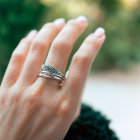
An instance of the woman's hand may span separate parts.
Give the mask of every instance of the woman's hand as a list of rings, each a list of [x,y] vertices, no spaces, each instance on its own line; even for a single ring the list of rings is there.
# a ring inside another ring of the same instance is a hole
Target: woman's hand
[[[87,21],[85,17],[81,16],[80,17],[70,20],[66,25],[63,19],[59,19],[53,22],[44,25],[39,32],[35,31],[30,32],[27,37],[21,40],[21,41],[13,53],[9,64],[2,82],[0,89],[0,140],[62,140],[65,136],[70,126],[74,120],[79,115],[82,93],[85,82],[91,66],[97,54],[105,39],[104,29],[98,28],[95,33],[90,34],[85,40],[79,49],[74,55],[71,62],[67,79],[63,81],[63,86],[59,89],[59,82],[55,80],[42,77],[39,77],[40,70],[43,63],[53,66],[59,70],[64,73],[70,53],[75,42],[79,36],[85,29],[87,26]],[[46,61],[45,58],[47,51],[48,55]],[[49,52],[48,51],[50,45],[51,46]]]

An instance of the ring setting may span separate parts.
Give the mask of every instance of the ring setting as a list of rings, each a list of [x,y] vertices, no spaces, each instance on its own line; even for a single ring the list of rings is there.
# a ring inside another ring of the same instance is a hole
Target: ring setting
[[[65,77],[63,73],[56,68],[52,66],[43,64],[41,70],[39,74],[40,77],[43,77],[57,80],[61,82],[65,79]]]

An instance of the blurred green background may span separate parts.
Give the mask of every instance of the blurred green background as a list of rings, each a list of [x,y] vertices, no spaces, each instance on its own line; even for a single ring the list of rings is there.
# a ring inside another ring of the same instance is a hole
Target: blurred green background
[[[87,30],[83,33],[76,43],[71,55],[70,60],[73,54],[78,48],[82,42],[85,37],[90,33],[94,31],[98,27],[104,27],[106,31],[107,38],[104,45],[96,59],[92,68],[92,71],[101,71],[111,69],[128,69],[132,63],[139,62],[140,60],[140,0],[0,0],[0,82],[2,78],[6,68],[12,52],[17,45],[21,38],[25,36],[30,30],[35,29],[39,30],[41,26],[45,23],[62,17],[69,21],[70,18],[74,18],[80,15],[84,15],[88,18],[89,22],[89,26]]]

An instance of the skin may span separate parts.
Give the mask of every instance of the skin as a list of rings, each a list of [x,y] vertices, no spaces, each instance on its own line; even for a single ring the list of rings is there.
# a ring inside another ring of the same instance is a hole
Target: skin
[[[75,42],[80,35],[86,28],[88,24],[85,19],[82,20],[72,19],[66,23],[56,24],[55,22],[51,22],[46,24],[37,32],[35,32],[21,40],[19,44],[12,54],[9,64],[0,87],[0,140],[62,140],[65,136],[68,130],[72,123],[79,115],[81,102],[82,92],[89,72],[92,64],[95,58],[105,39],[105,35],[104,33],[96,35],[92,33],[86,38],[81,46],[78,50],[74,55],[71,62],[69,69],[69,74],[67,78],[63,83],[63,85],[60,89],[59,82],[55,80],[41,77],[38,76],[40,70],[43,63],[54,66],[62,72],[65,72],[65,70],[70,53]],[[48,54],[47,58],[45,59],[47,52]],[[51,48],[48,52],[49,47]]]

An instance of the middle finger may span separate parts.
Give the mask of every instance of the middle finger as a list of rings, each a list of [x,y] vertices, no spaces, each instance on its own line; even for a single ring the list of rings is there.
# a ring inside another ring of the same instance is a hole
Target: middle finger
[[[52,43],[51,47],[50,48],[50,52],[49,50],[48,56],[46,60],[45,64],[53,66],[60,70],[60,71],[64,73],[70,53],[75,42],[79,36],[85,29],[87,26],[87,19],[83,16],[81,16],[77,18],[69,21],[67,24],[58,35]]]

